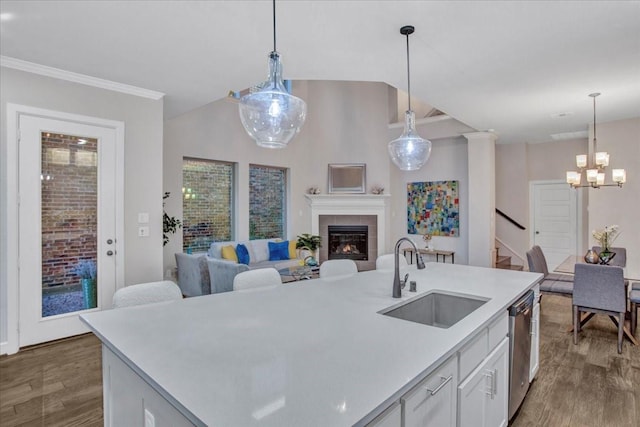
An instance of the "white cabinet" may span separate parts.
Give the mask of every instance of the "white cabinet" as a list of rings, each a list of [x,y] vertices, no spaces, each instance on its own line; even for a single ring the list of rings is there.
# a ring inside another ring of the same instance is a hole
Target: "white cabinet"
[[[456,423],[457,393],[456,394],[458,362],[457,356],[455,355],[450,358],[430,375],[402,397],[402,417],[403,427],[423,427],[427,426],[442,427],[454,427]]]
[[[372,421],[366,425],[368,427],[401,427],[401,405],[397,402],[395,402],[381,414]]]
[[[191,422],[170,403],[147,383],[107,347],[102,345],[103,361],[104,427],[135,426],[178,427],[191,427],[195,425]]]
[[[540,304],[539,302],[534,305],[532,314],[531,329],[531,343],[530,366],[529,378],[530,382],[534,379],[539,367],[539,346],[540,340],[539,336],[540,328]]]
[[[508,338],[504,338],[500,343],[487,357],[458,387],[458,427],[493,427],[506,426],[508,421],[508,406],[509,342]]]

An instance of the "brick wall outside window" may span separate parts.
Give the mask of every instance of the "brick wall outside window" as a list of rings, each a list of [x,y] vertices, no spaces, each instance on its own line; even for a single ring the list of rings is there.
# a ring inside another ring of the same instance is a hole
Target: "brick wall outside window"
[[[42,133],[41,177],[42,281],[43,288],[55,286],[67,286],[78,285],[80,280],[72,271],[80,259],[97,259],[97,140],[88,138],[79,139],[73,136]]]
[[[271,238],[285,238],[286,230],[286,169],[264,166],[250,165],[250,186],[249,190],[250,196],[250,239]]]
[[[209,160],[190,159],[186,158],[183,161],[183,250],[196,252],[207,251],[212,242],[232,240],[233,172],[233,164]]]

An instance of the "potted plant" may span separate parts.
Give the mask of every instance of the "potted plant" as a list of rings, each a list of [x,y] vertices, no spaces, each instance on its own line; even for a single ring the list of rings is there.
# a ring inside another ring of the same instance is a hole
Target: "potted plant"
[[[80,277],[82,286],[84,301],[84,308],[87,309],[97,307],[97,269],[95,261],[91,259],[86,259],[84,260],[79,260],[73,270],[74,274]]]
[[[182,227],[181,221],[173,216],[169,216],[163,208],[163,247],[169,242],[169,234],[174,234],[177,230],[177,229]],[[170,195],[170,192],[164,192],[163,200],[167,199]],[[163,202],[163,207],[164,209],[165,202]]]
[[[312,266],[316,266],[318,263],[317,251],[322,245],[322,241],[321,236],[305,233],[297,236],[296,248],[302,252],[307,251],[311,255],[304,256],[305,264]]]

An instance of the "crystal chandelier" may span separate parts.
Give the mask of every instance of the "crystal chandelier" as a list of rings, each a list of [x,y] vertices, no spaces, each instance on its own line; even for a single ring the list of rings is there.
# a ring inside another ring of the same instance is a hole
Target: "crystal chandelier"
[[[284,85],[282,77],[282,67],[279,54],[276,50],[276,23],[275,0],[273,0],[273,50],[269,55],[269,74],[267,80],[251,89],[251,92],[240,99],[239,110],[241,121],[246,131],[256,142],[258,146],[269,148],[284,148],[303,125],[306,117],[306,104],[303,100],[288,93]]]
[[[415,129],[415,114],[411,109],[410,79],[409,56],[409,35],[414,32],[414,26],[403,26],[400,30],[401,34],[406,36],[407,50],[407,70],[408,92],[408,109],[405,113],[405,126],[402,134],[398,139],[391,141],[388,145],[388,150],[392,160],[400,170],[407,171],[419,170],[428,160],[431,150],[431,141],[421,138],[417,133]]]
[[[621,187],[626,181],[626,173],[624,169],[612,169],[612,180],[615,184],[605,184],[605,173],[604,169],[609,165],[609,154],[606,152],[601,152],[597,151],[596,125],[596,98],[601,93],[593,93],[588,95],[593,98],[593,108],[594,116],[593,133],[592,158],[587,154],[581,154],[576,156],[576,164],[579,171],[566,171],[566,182],[573,188],[580,188],[587,187],[596,188],[614,186]],[[587,184],[580,185],[583,171],[586,171],[586,178]]]

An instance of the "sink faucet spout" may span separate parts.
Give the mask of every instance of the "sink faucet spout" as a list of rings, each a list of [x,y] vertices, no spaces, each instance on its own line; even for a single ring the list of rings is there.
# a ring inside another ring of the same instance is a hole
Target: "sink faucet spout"
[[[424,269],[425,265],[421,255],[413,241],[406,237],[401,237],[396,243],[394,251],[394,275],[393,290],[392,294],[393,298],[401,298],[401,291],[406,280],[408,275],[406,276],[404,281],[401,281],[399,271],[399,258],[400,244],[404,241],[408,242],[414,249],[416,256],[417,269]]]

